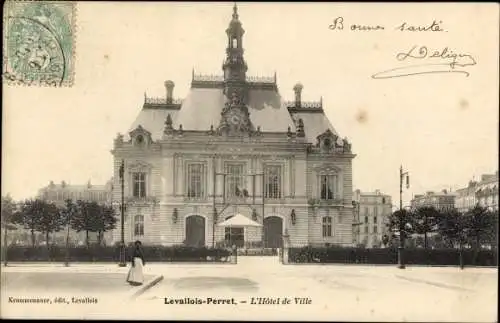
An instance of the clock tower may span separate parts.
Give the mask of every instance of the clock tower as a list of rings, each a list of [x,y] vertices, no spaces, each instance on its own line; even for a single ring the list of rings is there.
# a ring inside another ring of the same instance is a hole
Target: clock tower
[[[243,57],[243,47],[242,42],[244,31],[240,22],[236,4],[233,7],[232,19],[226,31],[228,42],[226,50],[226,57],[222,66],[224,73],[224,94],[226,98],[226,102],[221,115],[221,121],[219,127],[220,132],[231,135],[241,135],[250,132],[254,130],[249,117],[248,109],[246,105],[248,93],[246,79],[247,65]]]

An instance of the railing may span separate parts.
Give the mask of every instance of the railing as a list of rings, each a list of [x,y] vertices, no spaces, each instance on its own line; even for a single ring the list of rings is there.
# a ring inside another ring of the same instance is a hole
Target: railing
[[[213,75],[193,74],[192,77],[192,81],[211,82],[223,82],[224,80],[224,76],[222,75]],[[247,76],[246,79],[247,82],[264,83],[268,83],[273,84],[276,82],[276,78],[274,77],[260,76]]]
[[[309,205],[310,206],[314,208],[319,207],[331,205],[347,205],[351,206],[352,205],[352,201],[350,201],[341,197],[335,197],[332,199],[309,199],[308,203]]]
[[[172,101],[170,102],[168,102],[167,98],[153,97],[145,97],[144,103],[147,104],[160,105],[173,104],[177,105],[178,104],[182,104],[182,99],[172,99]]]
[[[296,106],[296,102],[294,101],[285,101],[285,104],[290,107],[301,108],[322,108],[322,101],[302,101],[300,102],[300,106]]]
[[[157,197],[151,196],[139,197],[129,196],[125,198],[125,203],[133,205],[134,204],[148,204],[150,203],[157,204],[159,203],[159,199]]]
[[[222,75],[207,75],[197,74],[193,74],[192,79],[192,81],[212,82],[223,82],[224,80],[224,76]]]
[[[276,81],[275,77],[270,77],[252,76],[247,76],[246,79],[248,82],[263,83],[270,83],[274,84]]]

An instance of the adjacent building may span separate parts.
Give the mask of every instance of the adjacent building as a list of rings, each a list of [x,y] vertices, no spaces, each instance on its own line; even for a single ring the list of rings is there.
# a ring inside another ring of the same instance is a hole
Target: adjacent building
[[[293,88],[294,100],[285,102],[278,88],[276,75],[269,77],[252,77],[247,74],[247,65],[244,55],[244,31],[235,5],[228,29],[220,35],[227,38],[227,46],[220,76],[204,76],[193,73],[188,95],[183,99],[173,98],[174,82],[165,81],[165,97],[155,98],[145,96],[142,108],[126,135],[119,134],[114,141],[114,177],[113,204],[119,209],[123,192],[125,207],[125,243],[138,239],[147,244],[181,245],[208,246],[224,243],[246,246],[280,247],[284,241],[293,246],[314,245],[352,245],[353,206],[352,201],[352,160],[355,156],[347,139],[340,136],[325,115],[322,100],[315,102],[303,102],[302,97],[303,86],[299,83]],[[241,214],[263,227],[223,228],[218,224],[236,214]],[[114,241],[120,241],[120,230],[114,230]],[[122,192],[120,178],[124,178]]]
[[[112,179],[103,185],[93,185],[90,180],[85,184],[76,185],[66,183],[65,181],[61,181],[61,183],[57,184],[52,181],[46,186],[38,190],[37,197],[46,201],[51,202],[60,207],[64,207],[66,199],[70,199],[74,201],[80,200],[96,202],[100,204],[110,204],[112,199],[113,181]],[[85,232],[76,232],[70,229],[70,239],[73,243],[82,244],[85,242],[86,236]],[[51,238],[58,242],[64,243],[66,235],[66,232],[54,232]],[[106,232],[104,235],[105,244],[111,242],[112,236],[110,232]],[[97,239],[97,233],[89,233],[89,240],[92,242]],[[41,237],[42,241],[44,241],[45,237]]]
[[[429,191],[424,194],[419,194],[415,195],[411,202],[411,208],[428,207],[433,207],[439,210],[449,209],[455,207],[455,201],[457,194],[453,192],[449,192],[448,190],[444,189],[439,192]]]
[[[455,206],[459,211],[464,212],[473,208],[474,206],[478,205],[491,208],[493,210],[498,211],[498,171],[494,174],[482,174],[480,181],[470,181],[467,187],[456,190],[457,196],[455,202]]]
[[[93,185],[89,179],[88,184],[80,185],[75,185],[69,184],[62,180],[60,184],[56,184],[52,181],[45,187],[39,189],[37,197],[47,201],[52,202],[59,206],[63,206],[66,200],[70,199],[74,201],[78,200],[93,201],[102,204],[107,204],[111,203],[112,186],[113,180],[108,181],[105,185]]]
[[[359,189],[353,192],[353,200],[355,207],[355,222],[353,226],[353,232],[354,244],[359,245],[363,245],[368,248],[380,247],[382,242],[382,236],[387,233],[388,228],[387,226],[389,217],[392,212],[392,200],[391,196],[381,193],[378,189],[374,192],[361,192]]]

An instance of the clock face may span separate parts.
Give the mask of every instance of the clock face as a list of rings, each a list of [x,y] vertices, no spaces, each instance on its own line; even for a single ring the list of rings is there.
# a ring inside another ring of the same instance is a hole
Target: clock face
[[[230,118],[230,122],[235,125],[239,124],[241,119],[240,118],[238,115],[231,115]]]

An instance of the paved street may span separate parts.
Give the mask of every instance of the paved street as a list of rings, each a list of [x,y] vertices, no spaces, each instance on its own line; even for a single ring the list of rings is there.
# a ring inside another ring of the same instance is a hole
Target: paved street
[[[131,286],[125,282],[125,278],[123,274],[119,273],[93,273],[83,272],[79,273],[69,272],[6,272],[1,274],[1,278],[2,286],[9,290],[14,290],[18,292],[42,292],[50,288],[52,291],[65,292],[74,292],[77,290],[86,293],[98,294],[109,293],[124,293],[130,290]],[[151,279],[151,276],[146,277]]]
[[[123,303],[118,301],[122,292],[112,281],[123,279],[128,268],[120,268],[114,264],[74,264],[67,268],[59,265],[38,267],[25,265],[8,268],[9,272],[29,272],[35,270],[46,273],[78,274],[81,282],[75,282],[73,294],[81,296],[102,294],[96,289],[83,287],[86,281],[104,272],[109,278],[105,285],[111,297],[99,296],[100,305],[72,306],[66,308],[66,312],[59,312],[58,317],[173,319],[257,319],[307,320],[410,321],[459,321],[492,322],[497,320],[497,268],[468,268],[461,270],[455,267],[408,267],[404,271],[392,266],[316,265],[281,265],[276,257],[239,257],[237,265],[223,264],[172,264],[148,263],[145,270],[148,276],[163,275],[164,279],[132,302]],[[291,298],[291,304],[272,304],[252,305],[252,297],[278,299],[282,303],[285,298]],[[234,298],[236,304],[214,304],[216,299]],[[199,299],[202,304],[194,305],[179,304],[185,297],[194,303]],[[47,307],[39,306],[38,310],[50,315]],[[304,299],[302,304],[295,304],[295,297]],[[8,304],[14,313],[18,305]]]

